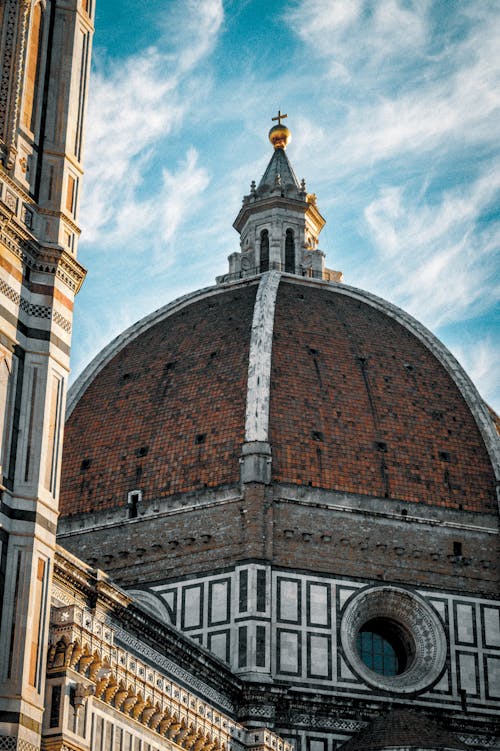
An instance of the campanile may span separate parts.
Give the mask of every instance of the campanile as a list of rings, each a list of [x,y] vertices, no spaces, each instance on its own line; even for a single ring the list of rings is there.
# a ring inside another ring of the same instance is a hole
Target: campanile
[[[0,375],[1,500],[0,515],[0,740],[4,749],[38,749],[43,708],[51,573],[57,520],[63,420],[71,338],[73,301],[86,273],[77,260],[78,218],[82,171],[83,139],[93,28],[93,0],[2,0],[0,7],[1,36],[0,41]]]

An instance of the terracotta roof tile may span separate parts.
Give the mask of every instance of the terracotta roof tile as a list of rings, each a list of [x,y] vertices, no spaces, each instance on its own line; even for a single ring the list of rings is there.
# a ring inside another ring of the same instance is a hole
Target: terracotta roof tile
[[[339,751],[383,751],[387,749],[404,749],[404,751],[411,749],[445,749],[449,751],[460,751],[469,748],[448,731],[443,729],[436,721],[422,714],[409,710],[394,710],[387,714],[372,721],[369,726],[339,747]]]

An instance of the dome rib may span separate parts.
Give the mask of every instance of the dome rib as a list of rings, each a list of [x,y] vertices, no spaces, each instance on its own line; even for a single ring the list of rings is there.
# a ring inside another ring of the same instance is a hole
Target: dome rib
[[[245,442],[259,441],[268,442],[271,364],[275,306],[278,287],[281,276],[276,270],[263,274],[260,281],[255,304],[252,326],[249,357],[245,431]]]
[[[270,442],[273,449],[273,476],[275,481],[380,497],[486,512],[497,511],[494,473],[484,434],[494,429],[488,416],[481,436],[482,400],[451,354],[422,326],[394,306],[373,296],[347,286],[286,278],[279,290],[276,313],[271,406]],[[311,288],[301,295],[299,286]],[[498,439],[491,436],[492,448]]]

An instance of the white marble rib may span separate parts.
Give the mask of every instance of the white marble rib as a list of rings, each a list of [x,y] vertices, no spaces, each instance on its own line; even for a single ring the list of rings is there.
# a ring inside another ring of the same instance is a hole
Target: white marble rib
[[[281,275],[276,271],[271,271],[264,274],[260,281],[255,303],[251,335],[249,357],[245,433],[245,442],[268,442],[271,362],[274,316],[277,291]]]

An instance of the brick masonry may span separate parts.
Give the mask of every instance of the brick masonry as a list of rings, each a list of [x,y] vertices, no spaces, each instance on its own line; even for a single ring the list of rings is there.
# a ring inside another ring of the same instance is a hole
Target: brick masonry
[[[274,322],[271,369],[269,431],[274,481],[473,512],[497,513],[494,471],[477,424],[454,380],[426,345],[393,317],[335,286],[313,286],[282,279],[278,289]],[[67,423],[62,479],[61,510],[63,515],[126,507],[128,493],[140,489],[144,502],[237,483],[250,392],[248,388],[249,349],[256,285],[223,288],[154,323],[122,348],[96,374],[79,399]]]
[[[495,595],[498,589],[500,551],[495,526],[488,515],[468,514],[469,527],[456,521],[461,515],[449,509],[437,509],[432,518],[419,514],[421,504],[398,503],[395,514],[382,513],[383,499],[358,498],[359,505],[367,506],[370,499],[375,512],[364,508],[361,512],[345,506],[347,497],[306,488],[300,497],[289,487],[277,486],[268,488],[255,484],[246,487],[242,497],[234,487],[234,497],[226,500],[204,495],[190,498],[191,505],[156,512],[149,507],[137,520],[110,520],[99,526],[91,522],[83,529],[75,519],[75,528],[60,535],[60,543],[86,560],[106,570],[118,583],[126,586],[206,572],[249,559],[271,562],[286,568],[412,584],[416,581],[431,587],[446,587],[459,592]]]
[[[358,300],[334,292],[284,282],[280,285],[275,316],[271,394],[270,440],[273,450],[273,472],[275,480],[377,496],[495,513],[497,509],[493,472],[484,444],[473,417],[451,377],[415,336],[393,319]]]
[[[239,477],[239,453],[244,434],[249,341],[256,287],[247,288],[203,300],[158,323],[119,352],[91,384],[67,423],[61,486],[61,513],[66,514],[126,505],[128,492],[140,488],[145,498],[153,498],[236,482]]]

